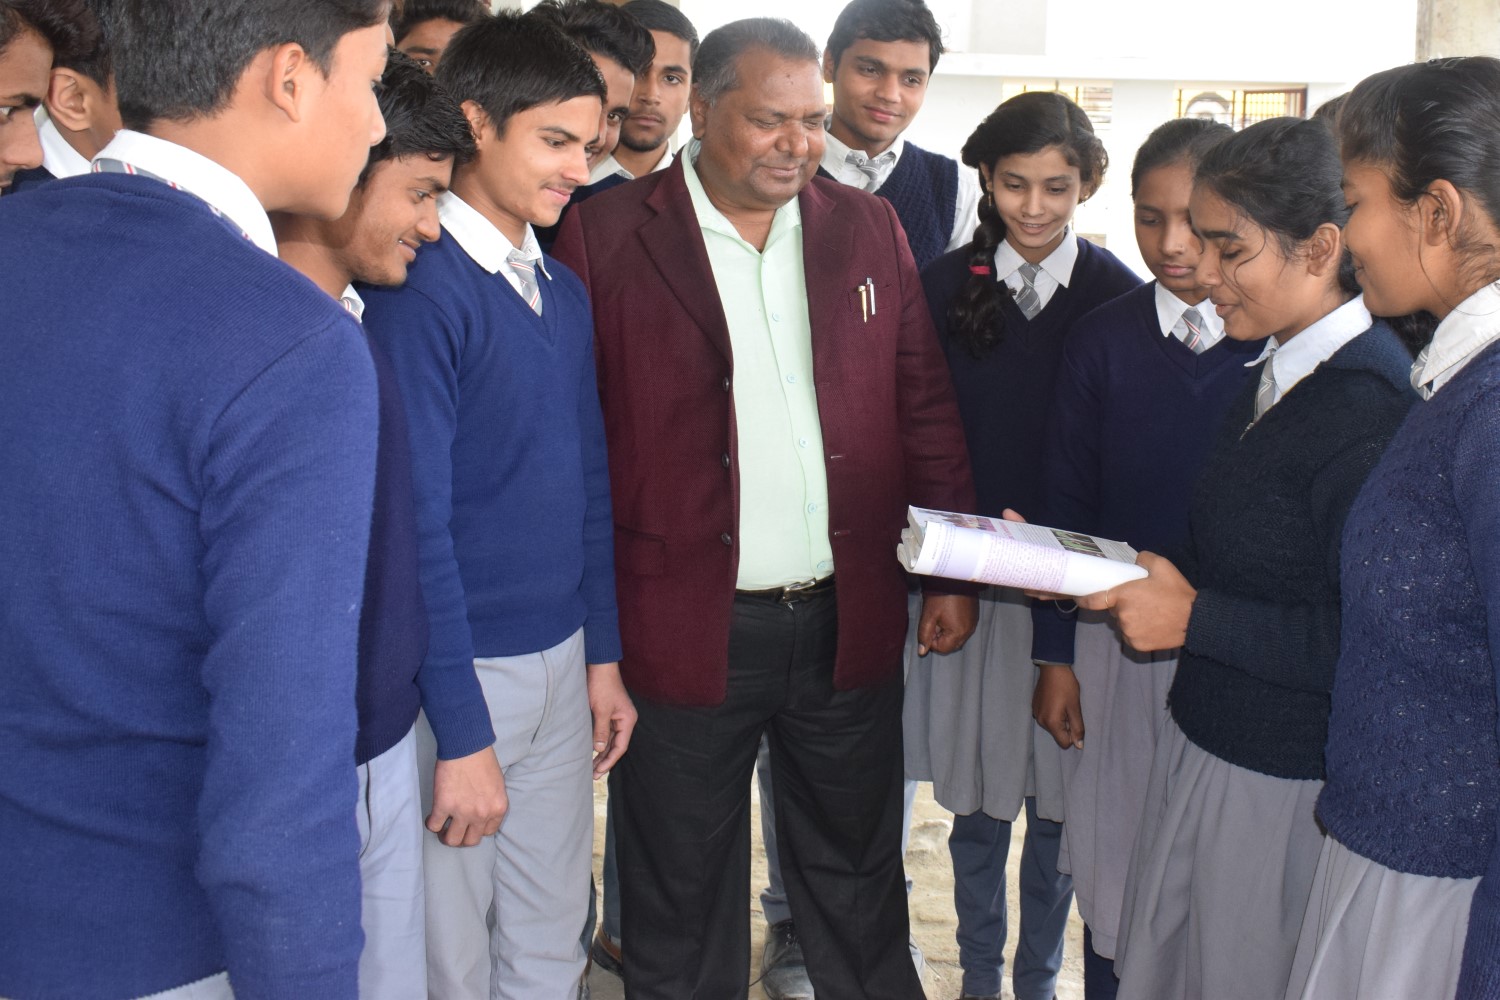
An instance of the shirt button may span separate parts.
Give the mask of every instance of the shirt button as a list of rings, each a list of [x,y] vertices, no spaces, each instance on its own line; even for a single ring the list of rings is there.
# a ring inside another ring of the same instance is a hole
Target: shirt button
[[[779,312],[774,312],[774,310],[771,314],[771,319],[776,322],[779,322],[781,319]]]
[[[809,447],[809,439],[805,437],[799,439],[798,443],[800,447],[805,448]]]
[[[806,508],[808,513],[816,513],[818,509],[818,505],[815,503],[809,503]]]
[[[817,569],[820,571],[825,571],[832,568],[831,563],[824,559],[817,564]]]
[[[790,374],[786,376],[786,381],[791,384],[795,384],[798,380],[796,374]]]
[[[721,460],[722,466],[726,469],[730,467],[731,461],[730,457],[727,452],[721,455]]]
[[[721,542],[727,546],[732,545],[732,538],[730,534],[726,532],[721,534],[720,537]]]

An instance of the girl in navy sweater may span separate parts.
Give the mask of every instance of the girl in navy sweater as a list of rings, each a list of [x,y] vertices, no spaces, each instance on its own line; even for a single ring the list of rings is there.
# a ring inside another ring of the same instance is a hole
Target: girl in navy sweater
[[[1354,89],[1340,116],[1347,196],[1352,211],[1346,236],[1372,309],[1381,312],[1429,311],[1442,321],[1412,370],[1411,381],[1423,396],[1390,444],[1350,511],[1343,542],[1343,635],[1333,687],[1325,788],[1316,807],[1327,832],[1287,996],[1291,998],[1457,997],[1463,1000],[1500,997],[1500,751],[1497,682],[1500,670],[1500,351],[1500,60],[1468,57],[1402,67],[1374,75]]]
[[[1099,187],[1108,159],[1083,110],[1056,93],[1024,93],[1004,103],[979,126],[962,149],[963,164],[978,170],[984,194],[974,241],[928,265],[922,279],[954,380],[979,496],[979,512],[998,517],[1007,506],[1025,513],[1041,506],[1041,458],[1046,418],[1068,327],[1086,312],[1141,283],[1115,256],[1073,235],[1070,224],[1076,207]],[[957,814],[950,839],[964,996],[993,997],[1000,993],[1006,935],[1005,866],[1012,823],[1025,802],[1028,818],[1021,877],[1021,927],[1013,975],[1018,1000],[1050,1000],[1054,993],[1072,890],[1070,880],[1057,872],[1062,814],[1059,749],[1030,718],[1032,686],[1030,601],[1017,591],[991,587],[982,593],[979,629],[962,652],[941,658],[911,658],[906,710],[907,772],[912,779],[933,779],[937,801]]]
[[[1282,1000],[1322,841],[1312,808],[1321,784],[1329,702],[1339,638],[1339,539],[1349,504],[1413,399],[1405,378],[1410,356],[1387,325],[1370,318],[1348,265],[1340,228],[1347,217],[1336,141],[1323,122],[1275,118],[1255,125],[1209,149],[1197,167],[1189,214],[1205,248],[1197,273],[1232,339],[1266,343],[1258,380],[1233,402],[1191,499],[1188,540],[1174,562],[1145,551],[1138,559],[1151,575],[1080,601],[1087,608],[1112,612],[1126,641],[1141,653],[1182,647],[1151,772],[1142,822],[1127,877],[1116,961],[1122,999],[1145,1000],[1233,997],[1237,1000]]]
[[[1138,151],[1130,178],[1140,254],[1157,280],[1119,297],[1080,320],[1068,334],[1047,430],[1043,472],[1046,523],[1127,541],[1138,549],[1161,551],[1186,536],[1188,496],[1228,405],[1250,379],[1260,344],[1228,338],[1195,272],[1201,250],[1187,219],[1194,165],[1203,152],[1232,133],[1228,126],[1201,119],[1176,119],[1157,128]],[[1142,654],[1125,647],[1104,613],[1085,613],[1081,621],[1045,602],[1035,606],[1032,656],[1040,671],[1032,707],[1037,720],[1063,748],[1066,860],[1085,927],[1085,996],[1090,1000],[1115,996],[1113,965],[1125,879],[1176,662],[1176,650]]]

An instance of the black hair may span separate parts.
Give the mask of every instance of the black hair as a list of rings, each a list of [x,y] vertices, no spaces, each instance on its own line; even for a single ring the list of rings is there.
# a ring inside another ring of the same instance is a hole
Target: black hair
[[[412,155],[424,155],[435,161],[453,159],[455,167],[469,160],[475,154],[475,141],[468,121],[461,107],[419,63],[392,48],[386,70],[382,76],[378,103],[387,128],[385,138],[371,150],[369,161],[358,183],[365,183],[373,166],[387,160]]]
[[[962,148],[961,161],[969,167],[993,170],[999,160],[1012,155],[1037,153],[1054,146],[1059,149],[1069,165],[1078,168],[1080,176],[1080,203],[1093,195],[1101,185],[1109,158],[1086,113],[1075,102],[1056,92],[1033,91],[1020,93],[999,105],[971,134]],[[1007,231],[988,188],[979,206],[979,222],[969,247],[969,264],[974,271],[953,300],[949,312],[955,338],[975,359],[985,356],[1003,340],[1006,324],[1001,306],[1002,296],[1013,294],[993,274],[994,256]]]
[[[1195,175],[1195,186],[1207,189],[1266,232],[1287,259],[1295,259],[1322,224],[1332,224],[1342,229],[1349,215],[1342,187],[1342,170],[1338,142],[1322,120],[1280,117],[1259,121],[1210,148],[1200,160]],[[1360,293],[1350,256],[1344,249],[1337,277],[1341,290],[1351,296]]]
[[[690,62],[696,55],[700,40],[695,26],[679,9],[661,0],[630,0],[621,8],[631,15],[648,31],[658,31],[670,34],[688,43],[690,48]]]
[[[81,0],[0,0],[0,53],[25,30],[36,31],[53,51],[54,62],[76,59],[98,44],[98,25]]]
[[[117,97],[124,127],[140,130],[159,120],[187,121],[214,115],[226,106],[240,78],[258,52],[287,43],[299,43],[322,73],[329,72],[335,47],[348,33],[385,22],[390,0],[185,0],[116,0],[105,15],[104,29],[110,40]]]
[[[103,27],[104,14],[110,5],[110,0],[82,0],[80,6],[88,28],[93,38],[93,43],[74,52],[55,55],[53,66],[72,70],[91,80],[101,88],[107,90],[112,86],[113,68],[106,36]]]
[[[543,0],[529,11],[530,15],[547,20],[590,53],[610,59],[639,77],[647,73],[655,56],[655,45],[649,31],[621,7],[595,0]]]
[[[698,96],[711,106],[723,95],[740,87],[736,65],[739,57],[751,49],[762,48],[788,60],[813,62],[816,66],[819,60],[816,44],[804,31],[788,20],[780,18],[760,17],[738,20],[711,31],[703,40],[692,67],[693,85]]]
[[[1231,126],[1206,118],[1180,118],[1167,121],[1153,130],[1137,151],[1130,175],[1132,200],[1136,197],[1141,182],[1148,173],[1161,167],[1179,163],[1187,163],[1190,173],[1207,150],[1233,133]]]
[[[1405,204],[1414,204],[1437,179],[1450,182],[1466,201],[1474,201],[1493,223],[1500,224],[1500,60],[1489,57],[1460,57],[1439,59],[1383,71],[1360,82],[1348,96],[1338,119],[1344,161],[1375,166],[1387,175],[1394,198]],[[1475,279],[1486,283],[1500,278],[1497,247],[1465,236],[1455,248],[1480,270]]]
[[[934,15],[923,0],[852,0],[840,12],[828,39],[827,52],[831,55],[835,71],[844,52],[860,38],[880,42],[914,41],[927,43],[929,51],[929,73],[934,69],[945,50],[941,30]]]
[[[1334,132],[1336,137],[1338,133],[1338,117],[1349,95],[1345,93],[1331,98],[1320,105],[1314,112],[1312,117],[1322,121]]]
[[[481,0],[405,0],[397,9],[393,9],[391,16],[391,25],[394,38],[398,44],[418,25],[433,20],[445,20],[466,26],[480,21],[490,16],[489,6]]]
[[[588,96],[605,101],[605,84],[592,58],[584,49],[543,18],[503,12],[463,29],[455,35],[437,69],[437,80],[459,103],[474,101],[483,111],[497,131],[502,134],[511,117],[530,108]]]

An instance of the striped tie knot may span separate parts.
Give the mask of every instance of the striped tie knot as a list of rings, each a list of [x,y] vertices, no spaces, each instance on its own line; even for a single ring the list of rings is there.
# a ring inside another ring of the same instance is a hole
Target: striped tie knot
[[[531,256],[518,249],[512,249],[507,256],[507,264],[519,280],[521,296],[538,316],[542,314],[542,306],[539,284],[536,277],[536,268],[539,258]]]
[[[1186,346],[1196,354],[1200,354],[1210,346],[1202,331],[1202,315],[1196,307],[1190,307],[1184,311],[1179,321],[1177,336]]]
[[[1014,293],[1014,298],[1017,306],[1028,320],[1033,319],[1041,311],[1042,307],[1039,296],[1035,288],[1035,280],[1040,271],[1039,265],[1024,263],[1018,269],[1018,273],[1022,281],[1022,288]]]

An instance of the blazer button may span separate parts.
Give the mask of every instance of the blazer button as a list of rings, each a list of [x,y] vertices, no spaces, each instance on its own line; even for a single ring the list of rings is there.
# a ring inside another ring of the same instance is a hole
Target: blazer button
[[[729,392],[731,385],[731,379],[727,376],[723,378],[721,388],[722,386],[723,391]]]
[[[721,455],[721,460],[722,466],[726,469],[730,467],[731,461],[730,457],[727,452]]]
[[[720,537],[721,542],[727,546],[732,545],[732,538],[730,534],[726,532],[721,534]]]

